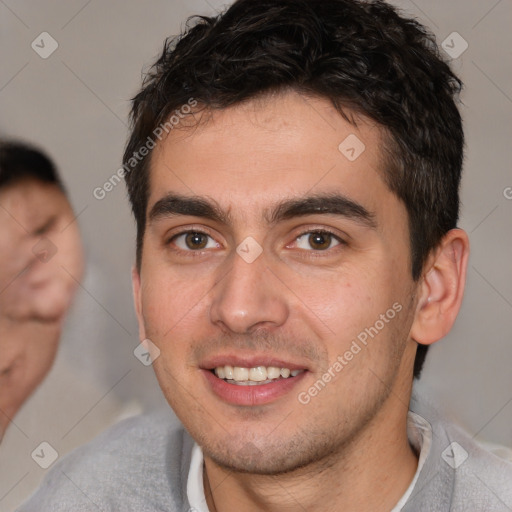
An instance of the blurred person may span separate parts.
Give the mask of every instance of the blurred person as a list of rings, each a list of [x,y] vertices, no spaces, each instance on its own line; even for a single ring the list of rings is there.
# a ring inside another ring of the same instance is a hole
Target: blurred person
[[[0,439],[20,407],[49,371],[55,357],[64,319],[83,272],[83,252],[78,228],[72,209],[54,165],[46,155],[34,147],[17,142],[0,140]]]
[[[457,102],[462,83],[440,56],[434,38],[423,26],[381,1],[333,0],[238,0],[221,15],[196,19],[178,39],[168,40],[132,104],[132,128],[122,164],[138,229],[133,285],[140,337],[167,400],[182,424],[174,422],[169,412],[133,418],[117,426],[58,462],[21,512],[87,510],[230,512],[337,511],[504,511],[512,509],[512,465],[484,449],[413,392],[413,381],[419,378],[428,347],[450,332],[462,303],[469,250],[468,234],[457,227],[464,138]]]

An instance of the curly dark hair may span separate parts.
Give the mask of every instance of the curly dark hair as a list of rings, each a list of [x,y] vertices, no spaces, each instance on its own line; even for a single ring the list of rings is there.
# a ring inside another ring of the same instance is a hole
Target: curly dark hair
[[[339,113],[354,124],[347,109],[377,121],[386,136],[384,173],[387,185],[406,206],[409,218],[412,278],[420,279],[427,256],[439,243],[445,233],[457,225],[459,210],[459,188],[463,159],[464,138],[461,119],[456,103],[463,84],[441,57],[433,35],[415,20],[405,17],[395,8],[381,1],[333,0],[238,0],[222,14],[215,17],[194,17],[189,19],[183,34],[165,41],[163,52],[146,75],[141,90],[133,100],[131,115],[132,129],[123,158],[124,168],[129,161],[133,170],[126,173],[128,191],[137,226],[137,264],[140,265],[148,199],[150,157],[134,161],[134,157],[159,126],[169,120],[175,111],[194,98],[203,109],[222,109],[267,94],[289,90],[330,100]],[[413,376],[419,378],[428,347],[418,344]]]

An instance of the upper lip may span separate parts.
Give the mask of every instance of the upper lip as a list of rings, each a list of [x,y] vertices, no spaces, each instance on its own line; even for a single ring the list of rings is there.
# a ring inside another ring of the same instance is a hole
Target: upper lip
[[[267,354],[238,355],[232,354],[219,354],[209,357],[200,363],[200,368],[210,370],[220,367],[229,365],[229,366],[245,368],[254,368],[259,366],[270,367],[287,368],[291,370],[308,370],[307,365],[299,362],[295,362]]]

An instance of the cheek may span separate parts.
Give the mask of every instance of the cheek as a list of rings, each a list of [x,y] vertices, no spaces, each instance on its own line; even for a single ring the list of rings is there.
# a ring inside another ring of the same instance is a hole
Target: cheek
[[[142,312],[146,329],[147,336],[158,345],[169,339],[182,338],[185,334],[189,336],[197,331],[200,323],[204,323],[207,316],[208,291],[212,288],[214,280],[205,278],[189,276],[178,271],[172,272],[164,268],[152,267],[148,265],[148,271],[142,271],[143,279],[143,285],[141,291]]]
[[[389,265],[374,263],[366,267],[347,267],[332,275],[332,279],[323,279],[315,284],[304,278],[298,295],[306,298],[306,307],[299,305],[296,318],[306,317],[311,319],[325,344],[331,363],[348,350],[358,354],[352,358],[359,360],[358,365],[350,364],[355,367],[386,359],[390,356],[390,349],[395,337],[393,331],[400,328],[403,314],[397,313],[396,308],[404,310],[400,303],[402,295],[398,286],[394,282]]]
[[[299,317],[308,318],[317,325],[316,331],[323,332],[325,337],[337,340],[341,343],[349,337],[355,334],[375,315],[374,310],[378,309],[379,291],[379,285],[373,272],[346,266],[327,274],[302,274],[299,280],[295,274],[293,282],[293,289],[299,300],[297,304],[296,313]]]

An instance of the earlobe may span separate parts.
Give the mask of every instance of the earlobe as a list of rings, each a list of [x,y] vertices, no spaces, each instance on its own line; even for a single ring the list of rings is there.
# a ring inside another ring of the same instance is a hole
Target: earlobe
[[[453,229],[446,234],[440,244],[433,252],[427,263],[425,272],[419,285],[419,297],[414,320],[411,330],[411,338],[419,343],[427,345],[434,343],[443,337],[451,330],[461,306],[465,284],[468,258],[469,254],[469,242],[467,234],[462,229]]]
[[[140,274],[135,265],[132,269],[132,284],[134,303],[135,311],[137,316],[139,329],[139,339],[143,341],[146,337],[144,323],[143,318],[141,290],[141,281]]]

